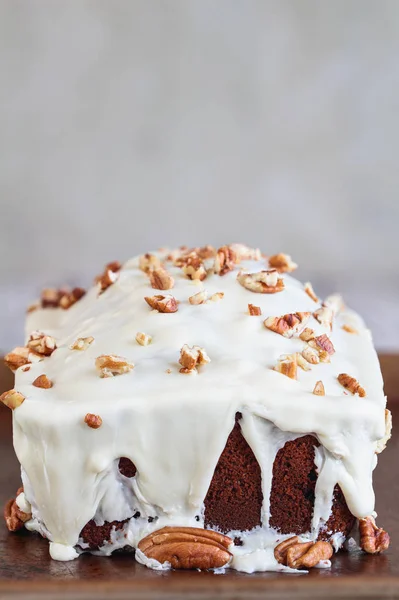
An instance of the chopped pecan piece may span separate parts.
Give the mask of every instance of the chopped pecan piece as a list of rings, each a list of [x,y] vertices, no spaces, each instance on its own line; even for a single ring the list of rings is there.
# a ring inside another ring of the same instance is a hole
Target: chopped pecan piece
[[[292,379],[297,379],[297,357],[295,353],[291,355],[284,355],[280,357],[277,364],[274,368],[276,371]]]
[[[338,381],[344,388],[349,390],[353,394],[357,394],[361,397],[365,397],[366,395],[364,388],[362,388],[356,379],[347,374],[343,373],[338,375]]]
[[[206,302],[208,294],[206,290],[201,290],[201,291],[189,297],[189,303],[193,305],[196,305],[203,304]]]
[[[248,309],[249,315],[254,316],[260,316],[262,313],[261,308],[252,304],[249,303],[248,305]]]
[[[252,248],[244,244],[238,243],[232,243],[229,247],[234,253],[236,257],[237,262],[244,260],[261,260],[261,251],[258,249]]]
[[[300,333],[299,338],[306,342],[307,342],[315,337],[315,333],[313,329],[307,327]]]
[[[97,429],[101,427],[102,423],[102,418],[98,415],[87,413],[85,416],[84,421],[90,428]]]
[[[311,370],[311,368],[309,365],[309,361],[306,360],[304,356],[300,353],[296,353],[297,364],[302,370],[307,371]]]
[[[215,531],[189,527],[164,527],[142,539],[138,545],[138,549],[148,558],[157,560],[161,564],[168,562],[175,569],[213,569],[225,566],[230,562],[232,556],[228,549],[232,543],[232,539]]]
[[[291,256],[284,253],[280,253],[269,257],[269,266],[274,269],[276,269],[280,273],[291,272],[297,269],[298,265],[292,261]]]
[[[222,292],[217,292],[213,294],[212,294],[209,299],[210,302],[217,302],[223,299],[224,297],[224,293]]]
[[[35,353],[47,357],[51,355],[57,347],[55,339],[51,336],[45,334],[38,331],[31,332],[31,334],[29,339],[27,343],[27,347]]]
[[[384,437],[377,441],[375,453],[376,452],[378,454],[382,452],[386,447],[387,443],[391,437],[392,425],[392,416],[391,412],[387,409],[385,409],[385,432]]]
[[[257,293],[268,293],[268,294],[280,292],[284,289],[284,283],[282,279],[278,278],[277,270],[273,269],[274,270],[266,270],[255,273],[238,273],[237,280],[242,286],[251,291]]]
[[[82,338],[77,338],[73,344],[69,347],[73,350],[83,351],[88,349],[87,348],[93,343],[95,337],[90,336]]]
[[[96,368],[101,378],[106,378],[124,374],[130,372],[134,368],[134,364],[128,361],[124,358],[119,356],[113,355],[102,355],[96,358],[95,363]]]
[[[25,347],[17,347],[4,357],[4,362],[8,368],[13,371],[17,370],[20,367],[31,363],[30,356],[29,358],[30,352],[29,348]]]
[[[279,563],[294,569],[308,569],[316,566],[320,561],[324,561],[330,559],[333,553],[332,545],[327,542],[322,541],[301,543],[296,535],[285,540],[275,547],[274,552],[275,558]]]
[[[59,306],[60,300],[66,291],[52,288],[44,288],[41,293],[41,308],[58,308]]]
[[[209,259],[214,258],[216,254],[216,250],[213,246],[209,245],[205,245],[207,246],[200,247],[195,249],[196,252],[200,259],[205,260]]]
[[[317,352],[309,346],[306,346],[302,352],[301,354],[302,356],[308,363],[313,364],[317,364],[320,362],[319,353]]]
[[[100,276],[96,278],[96,281],[99,286],[99,296],[114,283],[119,277],[118,271],[114,271],[108,268],[105,268],[104,273]]]
[[[183,273],[191,280],[196,280],[203,281],[207,276],[207,272],[203,263],[199,256],[193,252],[193,255],[188,258],[182,266]]]
[[[151,336],[147,334],[142,332],[137,332],[135,340],[136,338],[137,343],[143,346],[147,346],[148,345],[152,342],[152,338]]]
[[[85,295],[86,291],[82,288],[78,287],[74,287],[71,292],[67,292],[61,296],[59,302],[59,306],[64,309],[68,309]]]
[[[164,268],[160,267],[149,271],[149,276],[151,285],[154,289],[165,290],[173,288],[174,284],[174,279]]]
[[[22,394],[13,389],[8,391],[1,394],[0,398],[0,402],[3,402],[3,404],[13,410],[18,407],[24,402],[25,398]]]
[[[265,327],[276,333],[288,338],[292,337],[296,333],[304,326],[309,319],[311,314],[310,312],[299,312],[295,313],[286,314],[280,317],[268,317],[264,322]]]
[[[46,389],[50,389],[53,385],[52,381],[48,379],[48,377],[44,374],[43,374],[39,376],[33,381],[32,385],[36,387]]]
[[[314,395],[323,396],[325,395],[325,390],[323,382],[320,380],[318,381],[317,381],[314,387],[313,392]]]
[[[198,346],[189,347],[186,343],[181,349],[179,362],[182,366],[179,372],[187,374],[192,373],[196,371],[196,367],[209,363],[210,359],[206,353],[206,351]]]
[[[175,313],[178,309],[177,300],[171,295],[156,295],[149,297],[145,297],[145,300],[150,307],[154,310],[156,310],[161,313]]]
[[[5,506],[4,511],[4,516],[8,530],[12,532],[15,532],[23,528],[25,523],[32,518],[31,512],[27,513],[21,510],[18,505],[17,502],[18,497],[24,492],[22,487],[17,490],[16,499],[9,500]]]
[[[350,325],[344,324],[343,326],[342,324],[342,329],[348,333],[353,334],[358,334],[358,331]]]
[[[323,301],[323,307],[326,307],[332,310],[333,314],[336,315],[340,313],[341,311],[345,309],[345,305],[342,296],[338,294],[334,294],[329,296]]]
[[[304,289],[307,294],[314,302],[318,303],[319,301],[319,299],[315,293],[312,285],[310,282],[306,282],[304,285]]]
[[[335,349],[331,341],[327,335],[326,334],[322,334],[322,335],[315,337],[314,340],[310,341],[311,345],[313,342],[317,347],[331,356],[335,353]]]
[[[376,524],[373,516],[368,516],[359,520],[360,547],[363,551],[370,554],[376,554],[384,552],[389,547],[390,539],[389,534],[381,528],[378,528]]]
[[[331,332],[332,328],[333,318],[334,314],[331,308],[324,306],[322,306],[313,313],[314,318],[322,325],[328,328]]]
[[[139,257],[139,268],[146,273],[147,273],[152,270],[155,269],[161,268],[161,261],[158,256],[148,253],[147,253]]]
[[[219,275],[222,276],[234,269],[235,264],[237,264],[238,260],[237,256],[234,250],[229,246],[223,246],[217,250],[214,266],[214,272]]]

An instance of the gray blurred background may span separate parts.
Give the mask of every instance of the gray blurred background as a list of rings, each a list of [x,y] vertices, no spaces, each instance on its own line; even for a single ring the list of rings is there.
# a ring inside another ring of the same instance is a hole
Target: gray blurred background
[[[399,349],[399,171],[398,166],[399,0],[0,0],[0,271],[0,351],[21,341],[25,305],[45,286],[67,283],[88,284],[106,262],[166,245],[221,244],[235,240],[261,247],[266,253],[289,252],[300,265],[299,278],[310,279],[319,294],[341,289],[347,300],[367,318],[379,349]]]

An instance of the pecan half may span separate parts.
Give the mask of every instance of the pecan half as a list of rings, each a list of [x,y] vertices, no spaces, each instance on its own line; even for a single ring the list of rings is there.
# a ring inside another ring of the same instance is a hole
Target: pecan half
[[[138,549],[148,558],[156,559],[161,564],[168,562],[175,569],[216,569],[227,565],[230,561],[232,556],[228,549],[232,543],[232,539],[222,534],[209,530],[187,527],[164,527],[142,539],[138,545]]]
[[[325,390],[323,382],[320,380],[318,381],[317,381],[314,387],[313,392],[314,395],[323,396],[325,395]]]
[[[237,280],[242,286],[251,291],[257,293],[265,293],[269,294],[283,291],[284,287],[284,283],[282,279],[278,278],[278,274],[277,270],[273,269],[271,270],[266,270],[255,273],[238,273]]]
[[[234,250],[229,246],[223,246],[217,250],[214,266],[214,272],[219,275],[222,276],[229,272],[233,270],[235,265],[238,261],[238,258]]]
[[[174,278],[169,274],[167,270],[161,267],[149,270],[149,276],[152,288],[162,290],[167,290],[173,288],[174,284]]]
[[[85,416],[84,421],[90,428],[97,429],[101,427],[102,423],[102,418],[98,415],[87,413]]]
[[[297,357],[295,353],[290,355],[284,355],[280,357],[277,364],[274,368],[276,371],[292,379],[297,379]]]
[[[249,315],[254,316],[260,316],[262,313],[261,308],[252,304],[249,303],[248,305],[248,309]]]
[[[45,334],[38,331],[31,332],[31,334],[29,339],[27,343],[27,347],[34,352],[40,355],[48,357],[52,354],[57,347],[55,339],[51,336]]]
[[[7,367],[12,371],[16,371],[19,367],[32,363],[29,357],[30,353],[29,348],[25,347],[16,347],[9,353],[4,357],[4,362]]]
[[[49,389],[54,386],[53,385],[52,381],[44,374],[43,374],[39,376],[33,381],[32,385],[36,387],[45,389]]]
[[[130,372],[134,368],[134,364],[129,362],[125,358],[115,355],[102,355],[96,358],[95,363],[96,368],[101,378],[106,378],[124,374]]]
[[[146,273],[153,269],[157,269],[161,267],[161,261],[159,257],[155,255],[148,253],[145,254],[140,256],[139,259],[139,268]]]
[[[332,329],[333,318],[334,314],[332,309],[328,307],[324,306],[323,306],[319,308],[313,313],[314,318],[322,325],[327,328],[331,331]]]
[[[12,532],[15,532],[23,528],[25,523],[32,518],[31,513],[26,513],[19,508],[16,499],[12,499],[6,503],[4,510],[4,516],[8,530]],[[24,491],[22,487],[18,489],[16,494],[16,498]]]
[[[314,302],[318,303],[319,301],[319,299],[315,293],[312,285],[310,282],[306,282],[304,285],[304,289],[307,294]]]
[[[335,349],[332,342],[326,334],[322,334],[322,335],[315,337],[314,340],[309,341],[310,345],[314,345],[312,346],[315,347],[331,356],[335,353]]]
[[[206,290],[201,290],[201,291],[189,297],[189,303],[193,305],[196,305],[203,304],[206,302],[208,294]]]
[[[308,569],[316,566],[320,561],[330,559],[333,553],[333,549],[330,543],[324,541],[312,542],[312,541],[303,543],[299,542],[298,536],[294,536],[285,540],[275,547],[274,552],[274,556],[279,563],[294,569]]]
[[[363,551],[370,554],[376,554],[384,552],[389,547],[390,537],[388,533],[381,528],[378,528],[376,524],[373,516],[368,516],[359,520],[360,547]]]
[[[346,373],[338,374],[338,381],[344,388],[349,390],[353,394],[357,394],[361,397],[365,397],[366,393],[363,387],[361,387],[357,380]]]
[[[196,367],[209,363],[210,359],[204,349],[197,346],[189,347],[186,343],[181,349],[179,362],[182,366],[180,373],[188,374],[196,371]]]
[[[304,326],[309,319],[311,314],[310,312],[299,312],[295,313],[286,314],[280,317],[268,317],[264,322],[265,327],[276,333],[288,338],[292,337],[296,333]]]
[[[161,313],[175,313],[178,309],[177,300],[171,295],[157,295],[153,296],[144,298],[147,303],[152,309],[156,310]]]
[[[385,409],[385,432],[384,437],[377,441],[375,453],[380,454],[386,447],[387,443],[391,437],[392,425],[392,415],[389,409]]]
[[[294,271],[299,266],[294,262],[293,262],[290,255],[284,253],[280,253],[269,257],[269,267],[276,269],[279,273],[290,272]]]
[[[90,336],[83,338],[77,338],[70,347],[73,350],[83,351],[87,349],[93,342],[94,341],[94,337]]]
[[[22,394],[13,389],[2,393],[0,397],[0,402],[1,402],[13,410],[18,407],[24,402],[25,398]]]
[[[150,344],[152,342],[152,338],[151,336],[147,334],[142,332],[138,332],[135,338],[138,344],[142,346],[146,346]]]

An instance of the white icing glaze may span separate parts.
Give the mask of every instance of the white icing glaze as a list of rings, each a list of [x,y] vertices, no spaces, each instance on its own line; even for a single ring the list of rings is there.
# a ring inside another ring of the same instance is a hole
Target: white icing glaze
[[[284,273],[285,290],[275,294],[254,294],[236,283],[237,269],[221,277],[213,274],[200,283],[187,280],[181,269],[167,265],[176,282],[171,292],[179,302],[178,313],[164,315],[150,309],[143,297],[161,293],[152,289],[136,258],[125,264],[116,282],[100,295],[96,286],[68,310],[54,309],[38,310],[28,315],[27,334],[36,328],[55,337],[58,347],[52,356],[16,373],[16,389],[26,396],[25,402],[13,412],[14,446],[23,470],[23,485],[34,514],[28,528],[42,531],[51,541],[51,556],[66,561],[78,555],[70,550],[78,543],[80,530],[92,517],[97,522],[129,519],[138,510],[142,517],[132,519],[98,553],[107,554],[127,543],[135,547],[141,538],[164,525],[203,526],[203,503],[216,465],[233,425],[236,411],[243,413],[242,432],[260,464],[264,499],[262,529],[241,535],[245,546],[235,549],[231,567],[244,571],[284,569],[271,556],[276,536],[268,527],[273,458],[286,441],[312,432],[323,446],[316,451],[316,463],[319,473],[310,539],[314,539],[330,515],[333,487],[339,482],[351,512],[361,518],[374,510],[372,471],[375,466],[375,444],[384,434],[384,397],[380,370],[370,334],[359,317],[350,310],[337,315],[331,334],[312,317],[308,324],[317,334],[328,333],[336,349],[330,363],[322,363],[305,372],[298,368],[298,380],[292,380],[272,369],[280,355],[303,350],[305,343],[295,337],[288,339],[263,327],[264,318],[299,311],[313,311],[319,307],[305,292],[301,282]],[[211,360],[194,378],[179,373],[179,350],[184,344],[203,346]],[[136,365],[130,373],[102,380],[95,369],[95,358],[103,353],[123,356]],[[336,380],[339,373],[350,373],[368,392],[365,398],[349,395]],[[210,294],[224,292],[223,300],[192,306],[187,299],[202,288]],[[116,462],[122,455],[133,460],[138,474],[131,480],[120,475]],[[70,350],[70,345],[79,337],[94,336],[94,342],[84,351]],[[95,431],[83,422],[87,412],[100,415],[104,424]],[[35,378],[44,372],[55,385],[49,390],[31,386]],[[263,261],[246,261],[240,266],[252,273],[266,267]],[[138,331],[152,335],[151,345],[139,346],[134,338]],[[327,396],[321,397],[311,394],[316,380],[323,380]],[[262,317],[248,316],[248,302],[261,307]],[[358,334],[349,334],[341,329],[344,322],[357,328]],[[138,552],[135,558],[149,564]],[[158,518],[149,523],[148,516]]]

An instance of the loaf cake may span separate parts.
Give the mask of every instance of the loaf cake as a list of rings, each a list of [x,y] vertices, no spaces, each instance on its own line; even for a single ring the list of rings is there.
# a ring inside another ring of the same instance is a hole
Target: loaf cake
[[[137,561],[153,569],[182,568],[253,571],[304,569],[329,566],[331,557],[352,534],[365,552],[378,553],[388,548],[389,535],[375,524],[372,473],[390,435],[390,422],[378,360],[368,328],[337,294],[320,301],[310,283],[302,284],[290,274],[298,266],[284,253],[268,256],[240,243],[215,249],[210,246],[146,253],[123,264],[109,263],[90,290],[43,290],[42,299],[28,310],[26,345],[9,352],[4,361],[15,373],[15,388],[3,394],[0,399],[13,410],[14,447],[21,466],[22,486],[5,508],[6,523],[12,532],[24,527],[49,539],[51,558],[70,561],[85,551],[108,556],[116,550],[134,549]]]

